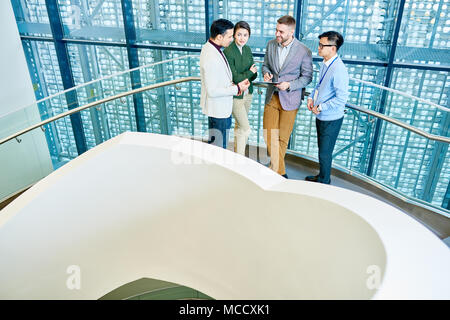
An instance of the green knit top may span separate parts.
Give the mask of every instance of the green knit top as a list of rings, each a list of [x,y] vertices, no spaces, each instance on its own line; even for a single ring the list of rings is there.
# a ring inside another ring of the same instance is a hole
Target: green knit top
[[[254,63],[253,55],[249,46],[245,45],[242,48],[242,55],[234,40],[223,52],[227,59],[232,73],[233,79],[233,83],[237,84],[243,80],[247,79],[251,82],[257,78],[257,73],[253,73],[250,68]],[[253,92],[253,85],[252,82],[248,89],[250,94],[254,93]],[[243,98],[243,94],[239,96],[234,96],[234,98],[241,99]]]

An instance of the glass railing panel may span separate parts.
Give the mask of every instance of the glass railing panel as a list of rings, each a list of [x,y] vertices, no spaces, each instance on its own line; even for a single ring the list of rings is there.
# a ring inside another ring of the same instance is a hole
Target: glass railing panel
[[[167,95],[168,102],[167,106],[169,129],[169,133],[181,136],[189,136],[202,137],[207,127],[207,117],[202,112],[200,106],[200,94],[201,88],[199,82],[192,82],[190,81],[167,87],[165,91]]]
[[[34,124],[40,122],[40,119],[36,103],[23,108],[5,114],[0,117],[0,139],[5,138]]]
[[[380,107],[380,103],[383,91],[381,88],[371,85],[373,84],[382,85],[386,70],[383,67],[346,64],[349,76],[349,90],[350,94],[348,102],[369,109],[378,111]],[[314,83],[317,83],[320,79],[316,79]],[[320,69],[318,64],[316,70]]]
[[[442,146],[445,151],[445,156],[443,156],[443,161],[441,174],[438,177],[436,184],[436,188],[431,201],[434,205],[442,207],[450,211],[450,153],[448,149],[448,144],[446,147],[443,143]]]
[[[347,164],[352,169],[364,173],[367,167],[367,156],[369,153],[373,123],[373,119],[363,114],[357,113],[349,109],[346,115],[336,144],[335,151],[341,150],[335,158],[337,162],[343,165]],[[350,94],[349,102],[368,109],[378,110],[382,92],[382,89],[371,86],[364,82],[379,81],[384,75],[384,69],[372,66],[359,66],[349,65],[348,68],[350,78],[349,87]],[[315,116],[306,107],[306,97],[298,112],[290,144],[290,149],[297,152],[316,158],[318,152],[317,141],[317,137],[315,125]],[[312,81],[307,88],[307,93],[311,92],[318,81],[319,72],[314,72]],[[319,70],[319,63],[314,63],[314,70]]]
[[[60,82],[53,83],[52,79],[59,70],[47,69],[44,74],[46,86],[42,87],[40,83],[35,84],[36,90],[40,90],[43,94],[47,93],[48,97],[40,100],[35,104],[25,108],[38,109],[41,117],[29,122],[24,120],[22,124],[15,122],[16,132],[27,127],[77,107],[90,103],[137,88],[199,73],[198,57],[192,57],[177,53],[161,54],[166,51],[157,50],[160,57],[170,57],[169,61],[154,60],[149,64],[132,71],[128,71],[128,59],[124,48],[83,45],[68,45],[76,87],[64,91]],[[135,120],[131,121],[125,120],[135,116],[133,99],[123,98],[115,102],[108,104],[98,112],[94,110],[80,112],[86,126],[84,127],[88,149],[109,138],[102,128],[109,127],[108,122],[111,121],[112,130],[120,131],[122,126],[136,131]],[[140,103],[144,110],[146,124],[152,132],[165,132],[161,127],[161,114],[165,114],[165,103],[171,99],[167,92],[167,88],[161,88],[155,91],[141,93]],[[55,59],[53,48],[49,55],[47,59]],[[146,57],[149,51],[141,51],[141,57]],[[100,77],[96,80],[92,80],[93,77]]]
[[[90,114],[91,121],[83,122],[84,127],[93,132],[98,131],[97,135],[101,135],[104,141],[95,141],[95,145],[97,145],[124,132],[131,131],[137,131],[136,119],[134,110],[133,99],[133,95],[124,97],[107,102],[86,110],[82,111],[86,113],[95,112],[94,117]],[[94,128],[95,121],[97,122],[97,127]],[[96,120],[92,121],[92,119]]]
[[[49,138],[47,139],[49,152],[50,152],[54,170],[60,167],[66,163],[74,159],[78,156],[78,153],[72,128],[72,124],[69,116],[62,118],[57,120],[44,126],[45,131]]]
[[[136,130],[136,126],[134,106],[132,97],[123,97],[81,112],[87,145],[88,149],[104,141],[108,140],[111,136],[110,131],[116,132],[121,131],[123,126],[127,130]],[[78,99],[81,105],[85,105],[112,96],[132,90],[130,75],[128,73],[105,79],[77,89]]]
[[[195,84],[187,84],[181,83],[175,87],[173,86],[165,87],[143,93],[145,116],[145,121],[151,132],[166,133],[172,133],[172,129],[169,123],[173,121],[185,122],[190,117],[193,119],[197,118],[194,106],[199,108],[199,102],[200,92],[195,90]],[[152,66],[132,72],[131,77],[135,76],[141,80],[142,87],[162,82],[192,76],[190,75],[199,73],[199,61],[198,57],[190,57],[187,52],[183,53],[157,50],[143,49],[139,49],[139,57],[142,62],[153,64]],[[186,128],[187,124],[182,127]],[[170,122],[167,118],[171,118]]]
[[[138,49],[140,61],[142,65],[152,65],[150,66],[139,70],[142,85],[144,86],[190,76],[200,76],[199,65],[199,56],[188,52],[184,52],[149,49]]]
[[[379,142],[377,150],[373,172],[373,178],[388,186],[395,188],[413,197],[417,197],[423,193],[424,176],[421,169],[424,161],[429,162],[431,153],[427,139],[416,135],[413,138],[410,133],[404,129],[389,123],[383,123]],[[410,138],[414,141],[410,144]]]
[[[130,131],[137,132],[136,116],[134,107],[136,100],[145,105],[144,112],[150,110],[153,106],[148,107],[152,102],[147,98],[153,95],[158,95],[159,88],[150,90],[125,96],[109,101],[100,104],[80,112],[85,133],[88,150],[122,133]],[[163,124],[159,115],[160,109],[153,110],[157,117],[152,117],[145,113],[146,119],[145,125],[146,127],[146,132],[157,133],[162,133]],[[59,146],[63,149],[68,141],[62,141]],[[171,125],[171,118],[165,117],[166,121]],[[163,88],[170,91],[171,86]],[[69,119],[66,117],[58,120]],[[171,111],[168,108],[167,112]]]
[[[252,103],[249,113],[248,117],[250,126],[252,131],[249,137],[248,143],[250,144],[257,145],[264,144],[263,127],[263,119],[265,99],[266,92],[266,88],[261,87],[259,88],[255,87],[254,89]],[[233,117],[233,129],[235,125]],[[234,131],[232,136],[234,140]]]
[[[48,145],[48,149],[53,165],[57,168],[62,164],[74,158],[78,155],[75,145],[75,142],[71,125],[70,118],[65,118],[43,126],[39,131],[42,130]],[[40,122],[41,122],[41,116],[39,115],[37,103],[29,106],[6,115],[0,118],[0,139],[5,138]],[[59,100],[61,97],[45,101],[45,104],[59,104]],[[20,143],[24,134],[15,139],[12,140],[8,143],[15,142]],[[51,118],[52,114],[45,114],[45,119]],[[39,109],[43,107],[40,105]]]
[[[344,118],[340,133],[337,140],[333,156],[333,161],[352,170],[365,173],[367,168],[367,161],[370,148],[373,121],[370,117],[355,111],[348,109]],[[317,159],[318,153],[316,123],[316,117],[309,111],[305,108],[301,108],[297,115],[295,127],[290,143],[290,149],[304,155]]]
[[[445,168],[445,161],[449,161],[444,157],[447,151],[448,145],[444,143],[432,141],[399,127],[389,123],[383,123],[382,128],[382,133],[377,149],[373,173],[373,178],[379,182],[388,186],[410,197],[434,203],[440,207],[447,188],[450,175],[447,168]]]
[[[373,135],[374,119],[367,115],[356,111],[352,109],[347,109],[341,129],[333,154],[333,162],[351,170],[364,174],[366,174],[367,170],[368,162]]]
[[[136,131],[135,101],[140,97],[144,109],[146,132],[180,135],[181,136],[207,138],[207,118],[200,110],[200,92],[201,86],[199,81],[188,81],[131,95],[113,100],[80,112],[88,149],[126,131]],[[378,141],[372,177],[367,177],[407,197],[433,205],[440,206],[447,193],[449,177],[449,158],[447,154],[448,144],[435,142],[387,122],[383,120]],[[348,108],[334,152],[334,164],[347,169],[366,175],[373,139],[376,118]],[[78,156],[69,116],[45,126],[45,133],[52,161],[55,168]],[[306,105],[304,101],[297,115],[296,123],[290,143],[290,149],[313,158],[317,159],[317,140],[314,115],[306,109]],[[263,117],[265,94],[265,88],[256,87],[253,94],[253,101],[249,116],[252,131],[248,144],[265,146],[263,135]],[[374,88],[367,84],[352,80],[351,99],[356,105],[365,105],[370,109],[378,109],[374,101],[381,99],[380,88]],[[91,87],[78,88],[78,100],[84,104],[90,102],[99,90],[98,83],[94,83]],[[54,109],[63,102],[63,95],[44,101]],[[127,89],[118,87],[118,91],[104,92],[97,98],[110,96]],[[448,128],[448,118],[443,117],[441,128]],[[182,75],[172,64],[167,68]],[[234,139],[234,123],[230,135]],[[186,60],[182,64],[197,63]],[[23,122],[22,127],[30,124]],[[388,95],[386,100],[392,99]]]
[[[1,181],[0,200],[4,199],[17,192],[35,183],[66,163],[78,156],[77,150],[69,116],[63,118],[37,128],[21,135],[15,139],[10,140],[0,145],[0,158],[4,164],[0,170]],[[39,116],[34,105],[28,108],[20,110],[13,114],[0,118],[1,136],[15,134],[18,126],[13,125],[13,120],[23,128],[23,119],[31,119],[26,128],[36,123]]]
[[[71,128],[70,117],[65,117],[21,135],[17,139],[13,139],[5,143],[0,146],[0,157],[5,164],[0,171],[1,181],[0,200],[5,199],[24,188],[29,187],[60,167],[78,156],[75,140]]]
[[[2,162],[0,169],[0,202],[8,198],[15,193],[24,189],[35,183],[49,174],[53,171],[53,167],[47,145],[45,133],[39,127],[37,129],[22,135],[16,139],[13,139],[1,145],[0,146],[0,158]],[[3,119],[0,119],[0,124],[3,124]]]
[[[393,74],[392,89],[400,91],[400,93],[394,92],[387,92],[386,107],[385,114],[405,122],[421,129],[426,132],[439,135],[445,135],[442,124],[443,118],[450,110],[443,107],[447,106],[448,92],[450,86],[450,75],[446,72],[423,70],[399,69],[395,69]],[[417,97],[422,100],[417,100]]]

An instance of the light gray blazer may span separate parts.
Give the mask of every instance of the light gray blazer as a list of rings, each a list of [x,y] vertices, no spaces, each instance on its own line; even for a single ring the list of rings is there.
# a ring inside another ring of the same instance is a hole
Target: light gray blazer
[[[293,110],[298,109],[304,96],[304,89],[312,80],[313,67],[312,64],[312,55],[310,50],[298,40],[294,38],[291,49],[282,67],[279,64],[278,49],[277,51],[278,44],[275,39],[269,41],[267,45],[262,69],[263,75],[268,72],[273,75],[272,82],[281,82],[286,81],[290,82],[290,87],[289,91],[279,91],[279,97],[283,110]],[[276,88],[275,86],[269,85],[266,94],[265,104],[269,103]]]

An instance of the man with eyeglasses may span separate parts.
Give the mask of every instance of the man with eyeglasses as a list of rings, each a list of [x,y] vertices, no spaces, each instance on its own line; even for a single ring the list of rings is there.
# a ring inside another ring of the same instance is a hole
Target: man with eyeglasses
[[[318,175],[314,176],[307,176],[305,180],[313,182],[318,182],[326,184],[330,184],[331,167],[332,161],[332,155],[339,132],[343,122],[344,112],[344,108],[349,96],[348,84],[349,80],[347,69],[341,59],[337,54],[338,49],[342,46],[344,40],[341,34],[335,31],[328,31],[318,36],[319,40],[318,55],[324,58],[320,68],[318,82],[308,99],[307,108],[316,115],[316,124],[319,154],[319,161],[320,171]]]

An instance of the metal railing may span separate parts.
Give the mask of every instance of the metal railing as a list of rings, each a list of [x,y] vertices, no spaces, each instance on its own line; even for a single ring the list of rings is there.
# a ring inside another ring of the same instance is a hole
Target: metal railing
[[[142,92],[167,86],[190,81],[200,81],[200,77],[186,77],[180,79],[162,82],[157,84],[150,85],[122,93],[112,96],[78,107],[57,115],[45,120],[38,123],[0,140],[0,145],[7,142],[35,129],[60,119],[90,108],[95,107],[101,104],[118,99],[131,95]]]
[[[17,138],[26,133],[62,118],[99,105],[111,101],[135,94],[150,90],[185,82],[194,81],[201,81],[200,77],[186,77],[178,79],[164,82],[143,87],[105,98],[70,110],[45,120],[38,123],[0,140],[0,145],[10,140]],[[403,122],[369,109],[359,107],[348,102],[345,106],[357,111],[365,113],[391,123],[422,136],[430,140],[443,142],[450,144],[450,138],[448,137],[440,136],[427,133]],[[254,84],[258,87],[265,87],[261,84]]]
[[[196,136],[203,133],[197,128],[204,128],[201,122],[204,117],[201,112],[198,106],[198,101],[193,100],[199,98],[199,87],[191,85],[194,82],[200,82],[200,77],[188,76],[176,79],[145,85],[146,80],[136,85],[144,85],[140,88],[131,90],[130,86],[126,84],[128,79],[123,77],[128,75],[132,72],[141,72],[146,75],[150,75],[154,73],[153,68],[159,68],[168,62],[184,65],[195,66],[197,63],[198,55],[187,55],[178,58],[157,62],[131,70],[124,71],[89,82],[40,100],[29,107],[35,107],[40,103],[45,103],[47,107],[52,107],[51,99],[59,99],[60,103],[64,100],[64,96],[74,90],[79,90],[80,97],[85,91],[87,96],[84,101],[88,102],[79,107],[57,114],[35,124],[27,124],[25,128],[10,135],[0,140],[0,146],[15,138],[20,143],[19,137],[39,127],[44,130],[45,125],[54,126],[56,121],[86,110],[93,110],[94,113],[100,111],[105,115],[111,113],[117,113],[117,108],[121,105],[126,106],[126,97],[142,93],[147,97],[153,96],[160,97],[163,91],[166,98],[176,96],[180,94],[191,101],[186,104],[190,104],[190,111],[191,115],[186,118],[184,114],[180,116],[182,122],[178,123],[178,112],[185,112],[178,110],[178,106],[175,98],[172,106],[168,106],[173,102],[167,102],[167,108],[158,110],[149,116],[146,115],[146,121],[166,122],[172,125],[174,130],[163,131],[161,126],[158,130],[158,127],[147,127],[147,132],[153,132],[170,134],[174,133],[180,135],[180,131],[186,130],[183,126],[193,128],[187,135]],[[388,145],[386,153],[392,148],[391,141],[395,136],[394,127],[406,129],[407,134],[406,143],[403,143],[403,153],[409,152],[417,147],[415,146],[417,138],[413,136],[414,142],[407,143],[411,134],[415,134],[419,135],[421,139],[425,138],[425,146],[421,152],[425,154],[430,152],[437,153],[437,157],[443,158],[438,153],[439,149],[446,151],[450,142],[450,138],[442,135],[432,134],[433,126],[430,129],[430,133],[413,125],[414,114],[411,119],[402,115],[397,119],[389,115],[377,112],[377,98],[372,98],[373,102],[368,103],[365,101],[360,103],[359,98],[356,103],[347,103],[346,107],[352,111],[346,117],[347,127],[352,127],[352,134],[345,133],[345,137],[337,147],[334,155],[336,167],[347,168],[350,172],[354,172],[361,176],[366,174],[363,163],[359,169],[355,169],[355,163],[358,161],[353,161],[346,165],[343,156],[347,157],[363,159],[366,155],[371,146],[371,131],[375,119],[380,119],[384,123],[389,124],[386,129],[389,135],[381,144],[383,148]],[[315,131],[311,122],[314,117],[304,110],[300,110],[296,124],[293,131],[291,152],[314,158],[316,152],[314,139]],[[374,181],[405,197],[422,204],[426,203],[430,203],[430,199],[425,201],[414,193],[402,191],[397,186],[401,186],[398,182],[398,177],[396,183],[386,182],[386,178],[379,175],[367,176],[370,181]],[[359,83],[362,87],[361,92],[374,89],[379,90],[386,90],[391,94],[400,95],[412,100],[408,102],[413,107],[419,103],[423,104],[423,99],[395,90],[357,79],[350,78],[353,83]],[[262,111],[263,101],[259,98],[253,103],[259,107],[252,109],[253,117],[250,121],[251,125],[255,132],[262,128],[262,121],[257,119],[262,119]],[[101,81],[112,81],[116,75],[120,79],[124,79],[122,87],[105,90],[102,86]],[[424,155],[422,158],[422,162],[418,164],[417,176],[417,180],[429,171],[427,160]],[[124,128],[120,129],[115,128],[113,133],[109,127],[103,127],[99,129],[105,131],[103,142],[119,132],[123,132]],[[384,176],[398,176],[406,172],[400,166],[395,169],[390,167],[391,173]],[[429,106],[447,117],[446,108],[429,102]],[[71,151],[67,160],[67,155],[63,156],[63,162],[72,159],[77,155],[76,150],[73,156]],[[441,191],[442,185],[448,184],[446,173],[444,178],[439,180]],[[146,78],[153,82],[166,78],[164,72],[162,77]],[[252,144],[259,144],[261,140],[258,134],[257,139],[253,136]],[[175,77],[175,72],[169,68],[169,79]],[[434,201],[433,207],[437,210],[442,210]],[[258,93],[262,96],[264,90],[263,88],[258,88]],[[132,113],[130,113],[127,119],[130,123],[135,119],[131,119]],[[94,116],[84,113],[84,122],[90,116]],[[308,148],[304,148],[305,139],[308,140]],[[172,89],[168,90],[169,86],[174,86],[178,93]],[[445,161],[448,161],[449,155],[444,154]],[[366,151],[360,151],[362,143]],[[132,111],[128,101],[128,112]],[[59,107],[59,110],[68,109],[68,105],[64,108]],[[177,86],[181,83],[187,83],[185,86]],[[380,170],[384,170],[383,164],[380,164]],[[88,127],[94,124],[88,123],[84,123]],[[47,135],[47,141],[49,145],[54,142],[49,141]],[[361,107],[362,104],[373,109]],[[127,130],[137,130],[129,127]],[[106,104],[117,99],[114,103]],[[304,128],[297,129],[297,125]],[[361,129],[365,130],[361,136]],[[59,126],[64,125],[60,121]],[[446,132],[444,129],[438,132]],[[409,160],[407,154],[405,160]],[[103,141],[96,141],[97,144]],[[92,108],[97,106],[97,110]],[[297,143],[295,140],[297,134]],[[190,75],[191,71],[186,74]],[[55,128],[48,127],[52,130]],[[98,84],[98,88],[94,86]],[[380,96],[380,92],[376,93]],[[110,120],[106,119],[106,123]],[[444,146],[444,150],[440,144]],[[410,175],[409,171],[406,175]],[[98,107],[103,104],[103,107]],[[54,166],[57,167],[54,161]],[[100,99],[96,101],[92,100]]]
[[[164,60],[145,65],[135,68],[122,71],[109,75],[90,81],[84,83],[63,91],[53,94],[41,99],[30,105],[23,108],[22,109],[26,108],[30,106],[40,104],[57,97],[62,96],[70,92],[85,88],[102,82],[103,81],[122,75],[129,74],[133,72],[142,70],[175,61],[184,59],[193,58],[198,59],[200,55],[193,55],[192,54],[178,57],[171,59]],[[450,112],[450,108],[445,107],[427,100],[409,94],[401,91],[385,87],[374,83],[351,77],[348,80],[361,83],[365,85],[369,86],[383,90],[400,95],[429,105],[446,112]],[[264,62],[261,60],[255,60],[255,63],[261,64]],[[313,71],[317,73],[318,69]]]

